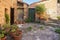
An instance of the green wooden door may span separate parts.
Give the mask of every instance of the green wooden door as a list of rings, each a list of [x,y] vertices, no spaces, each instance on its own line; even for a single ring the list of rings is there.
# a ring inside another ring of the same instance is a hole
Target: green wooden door
[[[29,8],[29,18],[31,22],[34,22],[35,20],[35,9],[33,8]]]

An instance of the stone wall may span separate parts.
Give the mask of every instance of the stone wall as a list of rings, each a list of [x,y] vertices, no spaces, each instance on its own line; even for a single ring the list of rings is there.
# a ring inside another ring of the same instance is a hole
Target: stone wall
[[[24,3],[24,19],[28,18],[28,4]]]
[[[12,8],[14,4],[12,3],[15,1],[16,3],[16,0],[15,0],[11,1],[13,0],[0,0],[0,24],[5,24],[6,23],[5,20],[5,7],[7,9],[7,13],[9,16],[10,18],[10,8]]]
[[[57,0],[48,0],[40,3],[41,5],[41,3],[45,4],[47,11],[46,9],[46,13],[51,17],[48,18],[54,19],[58,19],[56,18],[57,16]]]
[[[44,1],[36,2],[30,5],[29,8],[35,8],[36,6],[41,4],[45,4],[46,9],[46,13],[50,16],[48,17],[52,19],[57,19],[57,0],[48,0]]]
[[[28,4],[23,2],[18,1],[19,6],[18,4],[17,9],[17,14],[15,14],[16,16],[16,22],[18,18],[18,20],[21,19],[25,20],[25,19],[29,17],[27,17],[28,15]],[[18,15],[23,15],[21,17],[18,17]],[[21,11],[22,11],[22,12],[21,13]],[[22,17],[23,16],[23,19]]]
[[[60,15],[60,3],[58,3],[57,7],[57,11],[59,17]]]

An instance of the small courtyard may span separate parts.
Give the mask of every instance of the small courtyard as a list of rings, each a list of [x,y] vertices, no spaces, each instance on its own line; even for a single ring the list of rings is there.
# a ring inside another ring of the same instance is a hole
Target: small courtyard
[[[36,2],[31,3],[31,5],[27,0],[28,3],[23,2],[22,0],[17,0],[19,1],[15,0],[11,1],[9,0],[9,3],[7,0],[5,1],[1,1],[0,0],[1,4],[0,8],[1,7],[0,13],[2,13],[0,16],[0,40],[60,40],[60,11],[59,10],[60,6],[58,6],[59,7],[57,11],[57,6],[58,4],[57,5],[57,0],[48,0],[50,1],[46,0],[40,0]],[[58,1],[59,4],[60,1],[59,0]]]
[[[56,28],[60,28],[60,23],[57,22],[59,21],[55,22],[57,21],[53,22],[55,21],[52,21],[48,22],[47,24],[47,22],[43,24],[41,23],[27,23],[22,25],[18,25],[21,29],[22,31],[23,29],[23,33],[22,40],[60,40],[59,37],[60,37],[58,33],[55,32],[55,30]],[[21,26],[22,26],[22,27],[21,28]],[[57,26],[58,26],[59,27],[57,27]]]

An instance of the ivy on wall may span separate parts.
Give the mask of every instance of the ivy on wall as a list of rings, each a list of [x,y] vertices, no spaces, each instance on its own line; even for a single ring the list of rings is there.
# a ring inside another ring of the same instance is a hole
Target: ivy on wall
[[[5,19],[6,23],[9,23],[9,16],[6,12],[5,14]]]

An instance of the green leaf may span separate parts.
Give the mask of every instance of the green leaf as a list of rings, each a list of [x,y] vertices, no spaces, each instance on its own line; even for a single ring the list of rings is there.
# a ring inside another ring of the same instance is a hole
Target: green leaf
[[[6,23],[9,23],[9,16],[6,12],[5,15]]]
[[[37,13],[41,13],[46,11],[45,5],[43,4],[41,4],[37,6],[36,7],[35,9]]]
[[[4,34],[0,34],[0,38],[3,38],[4,36]]]

